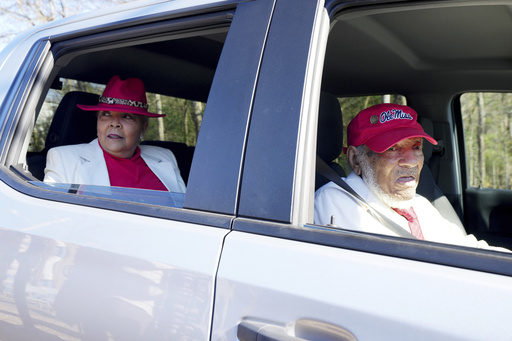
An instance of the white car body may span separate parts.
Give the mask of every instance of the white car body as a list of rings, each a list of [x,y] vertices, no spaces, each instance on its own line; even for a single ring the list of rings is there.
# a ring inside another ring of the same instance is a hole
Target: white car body
[[[509,254],[370,234],[313,225],[316,127],[324,61],[330,31],[335,21],[386,13],[479,5],[474,1],[429,1],[423,5],[414,1],[363,1],[283,0],[217,1],[195,0],[155,1],[145,0],[57,21],[23,33],[0,53],[0,288],[0,340],[363,340],[512,340],[512,258]],[[76,71],[73,59],[107,50],[110,43],[118,50],[145,39],[159,47],[168,33],[171,41],[219,34],[226,38],[211,87],[183,205],[177,208],[137,198],[137,192],[92,192],[51,187],[27,175],[27,151],[37,115],[54,78]],[[497,5],[512,6],[511,1],[489,1]]]

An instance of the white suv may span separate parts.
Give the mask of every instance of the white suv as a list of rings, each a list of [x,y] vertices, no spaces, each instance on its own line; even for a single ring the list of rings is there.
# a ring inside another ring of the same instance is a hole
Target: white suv
[[[343,125],[336,127],[334,136],[317,129],[320,98],[325,92],[343,104],[344,125],[370,99],[399,95],[429,123],[440,147],[428,152],[431,200],[470,232],[498,246],[512,247],[512,193],[507,186],[510,126],[484,122],[512,122],[507,100],[479,123],[490,154],[482,154],[486,160],[493,160],[493,181],[472,182],[476,149],[470,128],[473,94],[512,93],[512,0],[393,1],[389,0],[180,0],[131,2],[115,8],[77,16],[37,27],[19,36],[0,55],[0,340],[337,340],[512,340],[512,259],[510,254],[344,230],[343,221],[336,221],[336,226],[313,225],[317,139],[332,138],[326,146],[342,147]],[[163,102],[165,134],[147,136],[144,142],[172,149],[188,187],[185,194],[78,184],[47,184],[42,181],[48,148],[89,141],[95,137],[95,123],[78,111],[76,103],[94,102],[108,80],[114,75],[142,78],[153,103]],[[490,182],[506,186],[498,189],[482,188]],[[500,128],[502,142],[489,142]],[[329,162],[339,157],[339,151],[325,157]]]

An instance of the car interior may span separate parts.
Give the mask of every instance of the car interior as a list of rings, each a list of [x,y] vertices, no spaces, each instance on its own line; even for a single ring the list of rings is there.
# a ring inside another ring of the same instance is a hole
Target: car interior
[[[507,227],[509,216],[505,215],[499,216],[497,209],[488,208],[488,212],[467,194],[472,193],[477,199],[483,190],[479,192],[469,185],[467,170],[470,161],[467,159],[460,100],[460,94],[467,92],[489,91],[508,93],[512,87],[512,70],[510,62],[512,58],[512,47],[508,33],[512,28],[512,5],[505,1],[409,1],[411,2],[350,8],[338,12],[332,1],[326,5],[334,14],[331,25],[324,66],[322,90],[338,98],[342,97],[393,94],[404,95],[408,104],[418,112],[420,122],[426,131],[438,141],[439,145],[431,149],[428,143],[424,145],[425,162],[417,191],[431,201],[445,217],[479,238],[493,239],[494,243],[510,247],[512,233]],[[497,206],[510,208],[510,191],[489,191],[485,192]],[[491,232],[501,226],[499,236]],[[330,154],[324,161],[333,162]],[[319,146],[331,144],[318,142]],[[327,137],[330,132],[323,132]]]
[[[55,48],[57,59],[51,88],[59,92],[62,87],[62,79],[85,83],[106,84],[113,75],[121,75],[122,78],[137,77],[143,80],[147,92],[192,101],[206,102],[217,64],[227,32],[227,28],[204,31],[204,35],[183,38],[179,36],[147,43],[149,39],[129,44],[118,42],[119,46],[111,46],[100,48],[87,48],[60,56],[67,47],[57,44]],[[91,142],[96,136],[96,116],[79,108],[77,104],[97,104],[100,92],[94,93],[83,91],[79,88],[68,92],[62,91],[62,98],[54,112],[52,120],[47,132],[44,147],[27,153],[27,165],[32,179],[43,181],[48,149],[58,146]],[[187,183],[195,146],[178,141],[150,139],[142,141],[141,144],[156,145],[171,150],[176,157],[183,180]]]
[[[336,174],[341,177],[346,177],[348,170],[346,171],[336,160],[343,151],[343,125],[341,109],[338,99],[334,96],[326,92],[322,92],[320,97],[317,138],[317,154],[319,158],[335,171]],[[466,232],[462,222],[449,201],[437,184],[432,173],[429,166],[433,151],[433,145],[425,142],[423,151],[425,158],[425,163],[422,169],[419,182],[418,187],[416,192],[429,200],[441,213],[446,219],[455,224],[462,230],[465,235]],[[315,181],[315,189],[318,189],[329,181],[321,171],[317,171]],[[423,118],[421,124],[426,132],[433,135],[433,124],[429,119]]]

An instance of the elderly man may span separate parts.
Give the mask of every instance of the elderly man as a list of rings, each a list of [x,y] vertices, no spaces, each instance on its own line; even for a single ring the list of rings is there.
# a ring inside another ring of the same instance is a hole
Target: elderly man
[[[475,247],[490,248],[485,241],[479,241],[472,235],[466,236],[459,227],[443,218],[434,206],[427,199],[415,193],[424,159],[422,148],[424,138],[430,143],[437,144],[436,140],[424,132],[417,120],[417,113],[410,107],[394,104],[379,104],[363,110],[349,123],[347,130],[348,148],[344,149],[352,171],[344,181],[368,204],[380,214],[398,225],[397,231],[401,228],[419,239]],[[380,222],[353,196],[331,181],[319,189],[315,196],[315,223],[323,225],[329,224],[333,215],[337,225],[344,228],[373,233],[392,235],[399,235]]]

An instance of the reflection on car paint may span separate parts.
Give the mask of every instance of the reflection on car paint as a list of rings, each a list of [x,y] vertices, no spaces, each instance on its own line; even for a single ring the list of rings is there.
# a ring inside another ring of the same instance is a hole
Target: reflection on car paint
[[[208,277],[197,280],[197,275],[165,265],[118,255],[88,247],[79,247],[75,245],[0,229],[0,281],[2,288],[0,299],[1,328],[3,336],[10,335],[17,339],[53,340],[57,337],[68,340],[163,340],[175,338],[206,339],[199,327],[208,317],[201,307],[202,301],[207,300],[210,288]],[[184,330],[183,325],[187,326],[187,335],[176,335],[177,330]]]

